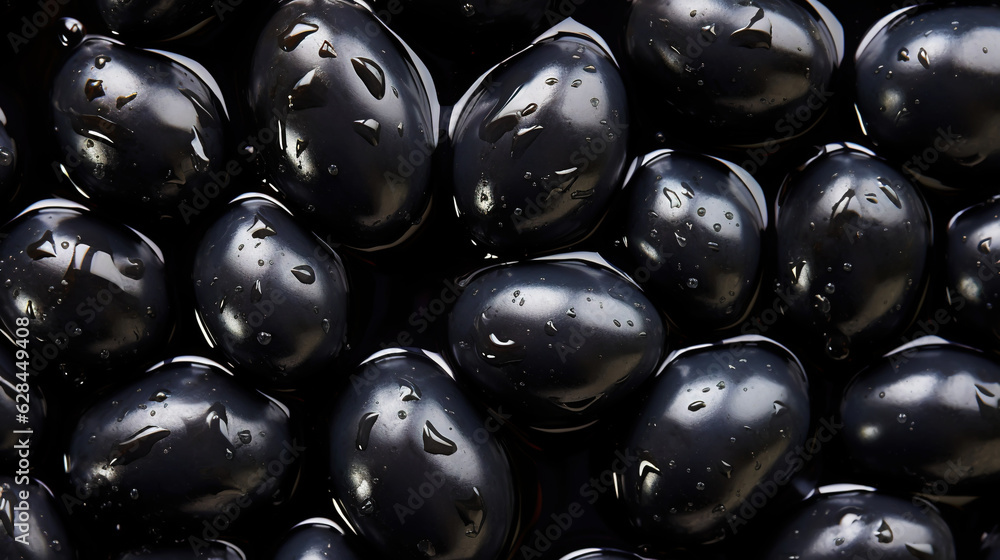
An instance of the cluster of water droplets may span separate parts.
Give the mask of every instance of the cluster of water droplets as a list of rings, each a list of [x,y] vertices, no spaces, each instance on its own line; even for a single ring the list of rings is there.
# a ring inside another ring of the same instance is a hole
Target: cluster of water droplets
[[[485,501],[478,487],[473,486],[468,497],[453,498],[455,509],[461,521],[465,526],[465,535],[471,538],[478,537],[483,527],[487,512]],[[426,420],[420,428],[423,451],[431,455],[450,456],[459,451],[456,443],[444,435],[430,420]],[[359,420],[355,442],[356,449],[360,452],[367,451],[371,443],[373,431],[380,420],[380,412],[368,412],[363,414]],[[397,378],[399,402],[412,404],[420,401],[422,395],[419,386],[411,380],[404,377]],[[365,497],[358,509],[364,517],[373,514],[376,510],[376,503],[369,497]],[[421,550],[432,557],[434,548],[428,539],[420,545],[428,550]],[[400,421],[406,421],[409,416],[404,410],[399,410],[395,416]]]
[[[271,222],[264,217],[260,212],[254,214],[252,222],[246,231],[254,239],[258,240],[254,247],[259,247],[267,239],[273,236],[277,236],[278,232]],[[316,280],[316,271],[311,265],[302,263],[291,268],[287,272],[303,285],[312,285]],[[258,303],[264,298],[266,287],[261,278],[256,278],[251,285],[249,296],[251,303]],[[266,331],[258,331],[255,336],[256,341],[261,345],[265,346],[271,343],[273,339],[273,334]],[[229,296],[224,294],[218,302],[218,314],[225,313]],[[319,324],[324,333],[329,333],[331,326],[329,319],[323,318]],[[246,290],[242,284],[237,284],[232,291],[236,294],[242,294]],[[233,317],[248,322],[249,319],[245,311],[243,314],[236,313]],[[262,259],[258,259],[257,266],[274,265],[273,261],[266,262]],[[209,286],[214,285],[220,278],[213,277]],[[241,251],[245,248],[245,244],[240,244],[236,250]],[[319,308],[314,306],[313,312],[319,314]],[[196,283],[201,284],[200,280]]]
[[[329,97],[327,93],[328,86],[324,83],[322,74],[323,66],[318,64],[339,59],[334,46],[330,39],[325,39],[318,48],[317,55],[319,59],[316,67],[308,71],[295,83],[287,97],[287,108],[289,112],[300,111],[325,106]],[[379,63],[367,57],[352,57],[350,62],[355,74],[375,101],[382,101],[386,94],[387,84],[385,71]],[[279,41],[280,48],[287,53],[297,49],[307,37],[319,31],[319,26],[311,22],[300,21],[287,28],[281,35]],[[377,147],[382,139],[382,123],[375,118],[362,116],[352,122],[352,128],[356,134],[373,147]],[[299,138],[295,144],[295,156],[298,160],[309,146],[309,139]],[[332,163],[325,166],[329,175],[338,177],[340,170],[339,166]],[[401,138],[404,134],[405,128],[404,122],[399,122],[392,126]],[[399,98],[398,90],[394,87],[388,87],[394,98]],[[283,126],[278,135],[284,135]]]

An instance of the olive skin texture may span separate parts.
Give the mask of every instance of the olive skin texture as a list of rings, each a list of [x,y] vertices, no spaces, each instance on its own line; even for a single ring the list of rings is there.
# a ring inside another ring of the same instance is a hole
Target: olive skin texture
[[[507,454],[494,433],[500,426],[475,407],[438,363],[422,351],[390,349],[373,356],[360,366],[351,384],[333,404],[330,437],[330,469],[334,500],[353,528],[383,558],[427,558],[485,560],[498,559],[514,529],[515,489]]]
[[[1000,282],[996,281],[1000,273],[1000,256],[993,249],[993,239],[1000,240],[1000,203],[996,197],[966,209],[954,215],[948,225],[946,236],[946,268],[947,288],[951,298],[952,308],[967,333],[1000,337]]]
[[[531,261],[495,267],[481,273],[469,282],[453,308],[448,324],[449,350],[460,381],[481,390],[488,405],[501,407],[517,425],[541,429],[579,428],[598,420],[603,412],[622,402],[653,373],[666,346],[666,328],[655,307],[631,281],[606,268],[582,260]]]
[[[683,351],[659,373],[626,434],[622,452],[638,457],[638,464],[616,476],[617,493],[625,507],[629,521],[647,537],[664,541],[689,544],[713,542],[733,535],[748,520],[738,517],[741,507],[756,494],[758,484],[768,481],[781,488],[803,467],[804,460],[796,451],[805,442],[811,419],[807,380],[799,362],[790,352],[765,338],[745,340]]]
[[[800,555],[802,559],[819,560],[850,558],[879,558],[885,560],[954,560],[956,556],[950,529],[933,506],[917,497],[912,501],[865,491],[820,495],[804,505],[791,520],[783,526],[768,552],[760,558],[767,560],[786,560]]]
[[[0,295],[0,318],[6,335],[15,341],[19,318],[27,318],[30,342],[40,353],[32,356],[32,370],[42,370],[55,365],[104,370],[140,363],[161,349],[171,334],[171,306],[162,254],[150,241],[134,230],[107,222],[68,202],[54,199],[34,205],[0,229],[4,236],[0,244],[0,277],[6,289]],[[52,349],[45,349],[50,343],[57,352],[54,358],[48,358]]]
[[[7,560],[73,560],[77,558],[66,526],[60,516],[56,500],[49,488],[35,480],[29,480],[21,475],[17,478],[2,476],[0,480],[0,497],[4,506],[0,509],[0,556]],[[23,514],[27,514],[27,519],[19,518]],[[21,492],[26,492],[26,501]]]
[[[1000,142],[991,123],[1000,117],[1000,103],[992,93],[1000,74],[995,58],[1000,50],[1000,8],[993,6],[929,7],[901,10],[877,23],[862,40],[856,55],[856,106],[870,140],[926,186],[966,189],[984,188],[982,179],[989,180],[1000,167]]]
[[[230,5],[240,5],[235,3],[225,3],[206,0],[96,0],[97,8],[102,18],[111,30],[117,34],[142,40],[168,40],[192,30],[208,19],[218,14],[222,20]]]
[[[246,196],[233,202],[228,210],[206,232],[197,250],[193,269],[194,289],[199,315],[210,337],[241,372],[246,372],[271,385],[288,385],[329,365],[345,344],[348,301],[348,285],[345,270],[338,255],[320,242],[318,238],[299,225],[285,209],[264,196]]]
[[[643,160],[626,185],[618,216],[624,230],[624,249],[628,256],[630,275],[647,286],[669,320],[683,331],[701,331],[721,329],[738,323],[747,314],[757,295],[761,266],[762,240],[767,217],[754,195],[753,188],[764,198],[759,186],[749,175],[739,176],[731,165],[707,156],[674,152],[666,152]]]
[[[236,510],[243,516],[284,502],[296,478],[304,448],[293,432],[288,409],[266,395],[238,384],[231,375],[210,361],[194,358],[176,358],[154,367],[143,378],[102,397],[81,416],[72,435],[66,457],[69,491],[74,517],[104,531],[121,527],[121,534],[136,537],[155,534],[155,525],[162,523],[183,527],[185,523],[200,527],[203,520],[213,520],[220,512]]]
[[[356,548],[332,522],[322,519],[312,519],[303,522],[293,528],[280,544],[272,560],[307,560],[325,558],[333,560],[365,560],[366,557],[357,552]]]
[[[539,253],[564,247],[584,238],[599,223],[618,184],[625,162],[628,139],[629,115],[626,93],[615,62],[592,38],[566,33],[530,46],[493,70],[468,93],[467,103],[456,106],[451,129],[455,206],[475,241],[486,246],[491,252],[503,254]]]
[[[31,440],[37,444],[44,440],[47,426],[46,421],[47,411],[46,402],[34,379],[24,374],[31,375],[30,363],[26,365],[26,371],[18,368],[17,363],[25,364],[26,360],[18,360],[16,352],[19,347],[12,351],[5,344],[0,350],[0,468],[9,468],[6,472],[15,472],[18,461],[18,435],[14,430],[32,429]],[[16,419],[19,413],[18,408],[28,404],[27,416],[31,422],[21,425]]]
[[[285,197],[292,210],[318,228],[329,232],[335,241],[358,249],[376,249],[402,242],[416,230],[430,203],[430,157],[437,142],[432,83],[424,83],[404,46],[368,9],[350,1],[295,0],[283,3],[261,32],[253,56],[249,93],[258,126],[275,130],[276,140],[266,144],[261,152],[270,178]]]
[[[842,55],[838,50],[837,41],[843,41],[842,30],[835,36],[809,3],[789,0],[761,0],[737,3],[726,0],[637,0],[632,2],[625,34],[627,53],[636,74],[645,80],[635,86],[658,103],[665,103],[690,120],[692,131],[717,143],[735,145],[784,140],[795,136],[816,122],[824,113],[833,95],[833,77]]]
[[[232,544],[221,541],[203,541],[194,540],[183,545],[146,548],[126,553],[120,556],[117,560],[246,560],[246,555]]]
[[[102,37],[88,37],[73,50],[54,78],[51,104],[59,151],[55,158],[74,185],[97,203],[105,203],[130,215],[139,212],[148,216],[170,216],[183,218],[187,223],[197,210],[193,205],[211,183],[217,186],[229,180],[224,171],[225,136],[228,120],[208,81],[212,79],[158,53],[131,48]]]
[[[856,469],[890,486],[918,492],[955,495],[982,495],[992,491],[1000,478],[1000,411],[997,397],[1000,393],[1000,363],[983,353],[955,345],[929,345],[909,349],[890,355],[859,374],[847,388],[841,406],[846,446]]]
[[[785,318],[801,331],[805,342],[815,355],[840,360],[881,349],[895,341],[913,318],[923,298],[932,236],[929,212],[919,191],[893,167],[855,146],[830,145],[817,157],[787,179],[779,194],[776,214],[777,246],[777,297],[781,299]]]

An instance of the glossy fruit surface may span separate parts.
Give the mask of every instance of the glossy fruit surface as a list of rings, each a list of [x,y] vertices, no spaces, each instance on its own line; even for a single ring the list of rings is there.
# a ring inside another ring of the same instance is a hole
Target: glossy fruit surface
[[[70,488],[67,496],[74,507],[74,516],[104,530],[118,526],[131,537],[149,533],[160,522],[200,524],[234,508],[243,514],[285,502],[297,475],[303,448],[293,432],[288,409],[276,400],[241,385],[217,365],[202,359],[179,358],[157,365],[143,377],[102,398],[83,414],[74,430],[65,461]]]
[[[616,477],[617,494],[625,505],[629,521],[646,536],[654,540],[690,544],[712,542],[732,536],[747,520],[740,514],[742,505],[761,496],[766,482],[772,495],[801,470],[805,462],[801,452],[810,425],[810,407],[807,382],[801,364],[788,350],[765,338],[756,338],[681,351],[658,375],[647,398],[628,427],[621,452],[636,457],[636,464]]]
[[[952,298],[953,308],[969,333],[974,335],[1000,337],[1000,262],[1000,256],[993,248],[993,238],[1000,240],[1000,204],[995,197],[975,205],[956,214],[950,221],[946,234],[946,276],[948,293],[957,296]]]
[[[786,316],[807,333],[811,349],[837,360],[892,345],[912,319],[923,297],[932,237],[929,211],[919,191],[898,170],[854,145],[831,145],[787,179],[779,195],[776,214],[778,282],[774,289]]]
[[[335,560],[361,560],[365,557],[356,552],[357,547],[353,545],[337,526],[328,520],[316,518],[304,521],[293,528],[280,544],[272,560],[296,560],[328,558]]]
[[[632,5],[625,33],[628,55],[638,75],[645,79],[646,94],[691,119],[695,132],[724,144],[748,144],[786,139],[799,134],[818,120],[830,106],[834,72],[843,56],[843,31],[825,8],[817,2],[796,2],[789,0],[758,0],[751,2],[684,0],[636,0]]]
[[[287,199],[291,209],[321,230],[330,232],[334,241],[367,250],[398,243],[413,233],[429,207],[430,157],[436,145],[437,102],[432,82],[426,80],[406,46],[362,5],[349,1],[296,0],[281,4],[261,33],[254,51],[249,90],[257,126],[272,131],[262,153],[271,179]]]
[[[193,544],[144,548],[126,553],[120,556],[117,560],[246,560],[247,557],[242,550],[231,544],[223,541],[200,541],[194,540]]]
[[[629,120],[626,94],[615,60],[586,30],[576,33],[564,33],[534,44],[489,72],[456,107],[451,126],[455,207],[476,241],[497,253],[535,253],[558,248],[580,240],[591,231],[606,211],[608,201],[619,184],[625,162]]]
[[[845,438],[852,465],[885,485],[938,495],[980,495],[992,491],[1000,477],[1000,409],[997,404],[1000,393],[1000,364],[987,354],[955,345],[940,344],[914,347],[891,354],[857,376],[848,387],[841,406]]]
[[[782,528],[775,543],[763,558],[770,560],[786,560],[795,556],[819,560],[860,557],[865,558],[877,557],[887,560],[952,560],[956,558],[951,532],[935,507],[917,497],[912,501],[870,492],[847,492],[820,496],[803,505],[792,520]]]
[[[351,384],[334,404],[330,435],[330,470],[335,502],[358,534],[367,540],[381,557],[486,560],[498,559],[512,534],[516,492],[506,452],[494,435],[500,424],[487,417],[468,400],[438,362],[423,351],[391,349],[370,358],[354,374]]]
[[[288,384],[328,366],[344,346],[349,295],[346,274],[339,256],[296,222],[285,209],[266,197],[248,196],[233,202],[227,212],[209,228],[197,249],[193,273],[198,312],[212,342],[218,345],[239,369],[255,375],[271,384]]]
[[[58,200],[48,200],[31,207],[1,229],[5,236],[0,243],[0,277],[5,289],[0,294],[0,319],[7,337],[16,339],[18,318],[27,318],[33,353],[32,368],[40,372],[51,364],[71,364],[92,369],[108,369],[149,360],[162,346],[171,334],[171,308],[162,253],[153,243],[136,231],[98,218],[81,206]]]
[[[727,162],[702,155],[665,151],[644,156],[625,187],[624,200],[618,217],[624,228],[623,244],[628,257],[630,275],[647,286],[670,320],[684,329],[711,330],[735,324],[745,316],[757,295],[761,270],[762,240],[767,218],[763,192],[755,180],[741,169]]]
[[[607,268],[578,259],[529,261],[485,270],[468,283],[453,310],[448,325],[450,351],[460,380],[481,389],[487,402],[510,413],[514,424],[542,429],[570,429],[594,422],[605,411],[622,402],[653,373],[665,349],[666,328],[654,306],[630,280]]]
[[[69,532],[59,512],[56,499],[48,488],[36,480],[30,480],[25,475],[22,482],[11,476],[1,476],[0,482],[0,555],[7,560],[72,560],[77,558]]]
[[[981,179],[1000,168],[1000,144],[990,123],[1000,116],[1000,104],[989,92],[1000,76],[994,57],[1000,48],[1000,8],[993,6],[929,6],[899,10],[877,22],[862,41],[856,55],[857,79],[856,84],[857,108],[865,129],[871,140],[927,185],[966,189],[981,188]]]
[[[89,37],[75,47],[55,77],[50,106],[52,111],[59,150],[57,160],[70,180],[90,198],[129,213],[140,212],[147,216],[175,216],[190,222],[191,215],[204,207],[195,198],[227,186],[230,180],[225,171],[225,131],[228,120],[213,78],[200,67],[169,53],[160,53],[133,48],[103,37]]]

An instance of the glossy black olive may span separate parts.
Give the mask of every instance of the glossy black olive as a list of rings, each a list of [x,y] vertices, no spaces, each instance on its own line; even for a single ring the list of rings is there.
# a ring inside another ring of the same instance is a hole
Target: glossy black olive
[[[60,515],[56,500],[50,489],[37,480],[29,480],[25,474],[16,477],[0,476],[0,556],[7,560],[73,560],[77,558],[67,527]]]
[[[791,521],[783,526],[769,551],[763,558],[770,560],[785,560],[798,557],[811,560],[820,560],[848,558],[877,558],[885,560],[954,560],[956,556],[951,531],[936,509],[928,503],[918,498],[907,500],[865,491],[853,491],[819,496],[804,504]]]
[[[465,288],[448,319],[449,346],[460,380],[480,389],[488,402],[511,416],[512,423],[542,429],[577,428],[597,421],[604,411],[622,402],[653,373],[666,348],[666,329],[655,307],[630,280],[604,267],[579,259],[532,261],[488,269],[475,276]]]
[[[255,375],[271,384],[288,384],[330,364],[344,346],[347,320],[348,288],[345,271],[338,255],[299,225],[285,209],[264,196],[248,196],[234,201],[228,211],[208,229],[196,251],[193,274],[198,312],[211,344],[217,344],[238,369]]]
[[[65,201],[50,200],[31,207],[0,230],[4,235],[0,243],[0,280],[5,288],[0,295],[0,317],[6,337],[16,341],[19,326],[27,329],[32,369],[42,371],[50,365],[68,364],[72,368],[108,369],[144,361],[160,350],[170,335],[171,316],[163,258],[158,248],[135,230],[106,222]]]
[[[946,263],[947,288],[952,308],[966,331],[974,334],[1000,337],[1000,263],[1000,255],[991,248],[995,237],[1000,243],[1000,205],[995,197],[966,209],[952,217],[947,230]]]
[[[238,384],[229,374],[211,362],[192,358],[179,358],[158,365],[139,380],[103,397],[79,418],[65,457],[69,488],[65,499],[75,518],[105,531],[120,525],[121,534],[133,538],[158,531],[156,525],[166,522],[193,524],[198,530],[191,535],[207,540],[219,535],[208,531],[218,516],[223,516],[224,526],[237,523],[251,512],[284,502],[297,475],[304,447],[292,432],[288,409],[274,399]]]
[[[735,165],[706,156],[673,152],[663,152],[645,155],[627,184],[618,217],[624,230],[624,248],[629,258],[629,273],[638,283],[646,285],[670,321],[685,331],[721,329],[738,323],[746,315],[754,301],[759,287],[763,233],[768,221],[762,189],[753,178]]]
[[[399,243],[413,233],[430,205],[430,158],[436,144],[437,103],[432,82],[424,79],[406,46],[365,7],[350,1],[295,0],[282,4],[261,33],[254,53],[249,92],[257,123],[272,141],[265,143],[262,150],[270,177],[294,210],[318,228],[331,233],[335,241],[366,250]]]
[[[907,349],[891,354],[857,376],[846,390],[841,407],[846,445],[853,465],[859,470],[887,485],[935,495],[979,495],[993,491],[1000,477],[1000,362],[977,351],[954,345],[928,345]]]
[[[691,119],[691,131],[716,143],[741,144],[783,140],[796,136],[817,121],[829,107],[833,92],[833,74],[843,56],[843,30],[827,9],[816,1],[758,0],[751,2],[734,2],[727,0],[637,0],[632,2],[625,37],[627,50],[638,78],[644,80],[635,86],[657,102],[664,102]]]
[[[327,519],[316,518],[304,521],[293,528],[280,544],[272,560],[295,560],[327,558],[334,560],[362,560],[366,557],[358,552],[358,547],[346,537],[340,528]]]
[[[932,237],[929,211],[920,193],[902,174],[885,162],[852,145],[831,145],[786,180],[777,203],[777,284],[774,288],[782,309],[818,356],[825,355],[837,360],[891,346],[915,314],[923,297]]]
[[[806,377],[798,360],[786,349],[767,339],[752,336],[746,340],[682,351],[657,377],[647,399],[628,430],[620,456],[632,459],[634,464],[617,474],[617,493],[627,509],[629,521],[651,539],[688,544],[712,542],[734,535],[757,516],[746,516],[741,508],[751,503],[758,511],[804,467],[803,447],[811,419]]]
[[[246,560],[247,556],[244,552],[230,543],[222,541],[193,541],[193,544],[178,545],[174,546],[148,547],[126,553],[120,556],[117,560]]]
[[[938,7],[931,5],[902,9],[876,23],[861,42],[856,55],[856,106],[865,131],[879,148],[898,161],[924,185],[967,189],[978,188],[1000,168],[1000,141],[989,124],[1000,117],[1000,105],[991,91],[1000,74],[995,58],[1000,52],[1000,8],[993,6]]]
[[[370,358],[352,375],[350,384],[333,404],[331,428],[330,468],[335,504],[355,530],[384,558],[433,558],[445,560],[490,560],[499,558],[514,530],[515,487],[507,455],[494,433],[500,425],[479,411],[436,361],[421,351],[386,350]]]
[[[629,117],[626,93],[615,61],[592,34],[562,33],[533,45],[491,71],[455,108],[451,128],[456,209],[476,241],[499,253],[535,253],[563,247],[582,239],[597,225],[622,177],[628,139]]]
[[[225,130],[228,119],[222,107],[213,78],[189,61],[181,62],[164,54],[132,48],[103,37],[89,37],[74,49],[54,78],[51,102],[59,151],[55,161],[77,188],[96,202],[106,202],[130,215],[139,212],[152,216],[169,215],[189,221],[219,189],[227,187],[231,179],[225,172]]]

